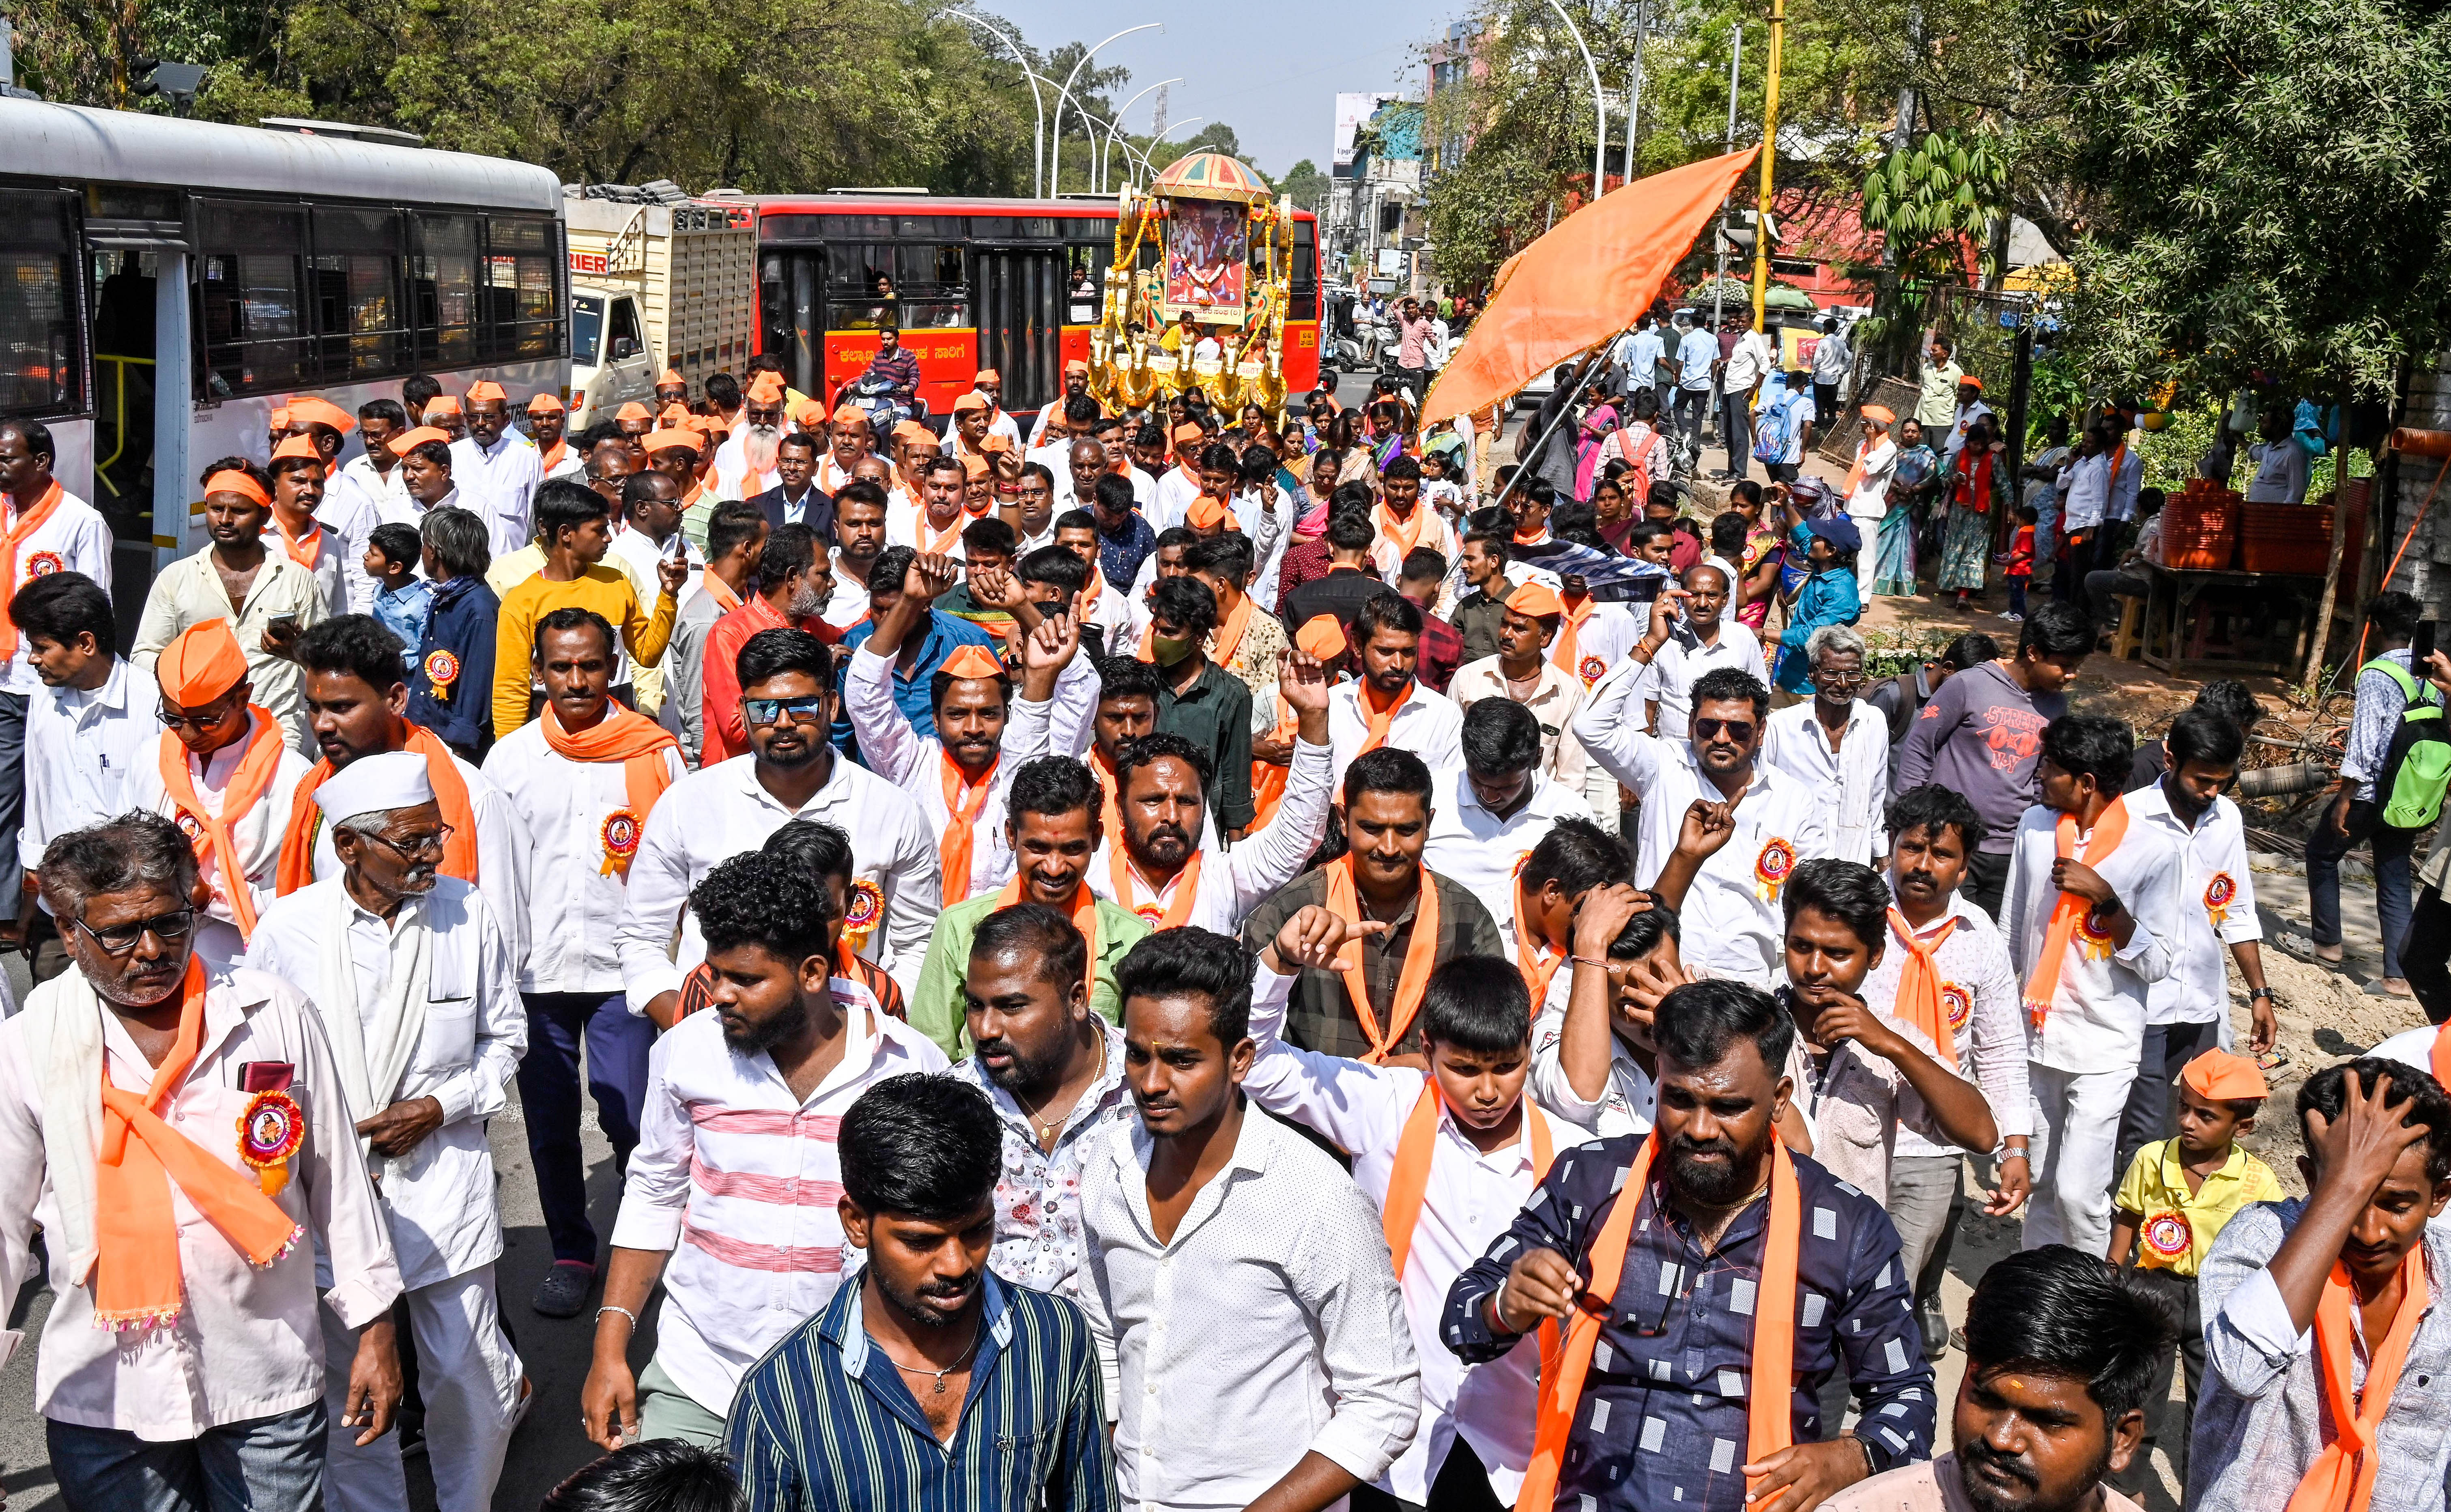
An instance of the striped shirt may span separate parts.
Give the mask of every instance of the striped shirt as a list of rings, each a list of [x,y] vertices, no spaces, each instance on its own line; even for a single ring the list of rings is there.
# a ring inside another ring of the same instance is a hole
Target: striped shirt
[[[1071,1303],[1003,1283],[991,1272],[983,1274],[980,1337],[967,1397],[950,1441],[938,1441],[896,1365],[870,1339],[863,1323],[864,1286],[842,1287],[824,1310],[790,1335],[747,1374],[730,1418],[726,1445],[738,1470],[746,1512],[1105,1512],[1116,1504],[1113,1466],[1103,1418],[1098,1355],[1087,1321]]]
[[[844,1237],[836,1207],[842,1192],[836,1139],[841,1116],[869,1086],[895,1073],[947,1070],[947,1057],[920,1032],[880,1013],[866,988],[837,976],[831,990],[847,1010],[843,1056],[806,1100],[796,1099],[768,1052],[735,1053],[723,1038],[719,1014],[693,1013],[658,1038],[652,1054],[648,1093],[612,1243],[617,1247],[670,1253],[656,1359],[683,1392],[712,1413],[725,1412],[747,1367],[833,1298],[844,1268]]]

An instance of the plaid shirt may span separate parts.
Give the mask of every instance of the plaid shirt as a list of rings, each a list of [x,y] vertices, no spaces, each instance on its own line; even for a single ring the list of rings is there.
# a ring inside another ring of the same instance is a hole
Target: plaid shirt
[[[1284,1039],[1298,1048],[1350,1058],[1363,1057],[1373,1049],[1350,1002],[1342,973],[1306,968],[1299,972],[1287,1007]],[[1424,870],[1437,888],[1438,922],[1435,961],[1441,965],[1461,955],[1509,956],[1509,952],[1484,905],[1460,883]],[[1413,935],[1418,897],[1383,934],[1367,937],[1360,944],[1362,968],[1369,985],[1372,1011],[1382,1030],[1389,1022],[1389,1009]],[[1316,867],[1299,876],[1257,907],[1245,926],[1243,942],[1256,952],[1273,940],[1285,920],[1300,909],[1326,902],[1326,872]],[[1407,1033],[1405,1045],[1418,1049],[1418,1033]]]
[[[1463,660],[1463,641],[1458,630],[1446,620],[1425,610],[1422,614],[1423,628],[1419,640],[1416,677],[1424,685],[1437,692],[1445,693],[1453,677]]]

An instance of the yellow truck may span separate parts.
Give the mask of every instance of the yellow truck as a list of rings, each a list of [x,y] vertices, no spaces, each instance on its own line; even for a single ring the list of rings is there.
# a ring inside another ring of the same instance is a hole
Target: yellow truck
[[[569,427],[573,434],[611,415],[629,400],[651,403],[657,379],[668,365],[679,372],[694,398],[703,394],[705,379],[721,370],[739,377],[752,351],[756,306],[756,236],[754,207],[739,200],[687,197],[667,184],[637,188],[619,186],[565,187],[564,220],[571,291],[571,385]]]

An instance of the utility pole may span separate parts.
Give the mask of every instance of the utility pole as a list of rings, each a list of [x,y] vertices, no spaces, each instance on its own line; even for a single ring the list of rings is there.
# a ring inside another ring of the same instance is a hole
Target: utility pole
[[[1743,42],[1743,26],[1739,24],[1733,28],[1733,44],[1729,78],[1729,91],[1725,135],[1725,151],[1733,153],[1737,111],[1737,91]],[[1716,340],[1723,319],[1724,287],[1727,274],[1727,251],[1729,244],[1725,232],[1725,209],[1723,205],[1722,222],[1716,238],[1716,261],[1715,273],[1712,333]]]
[[[1632,183],[1636,178],[1636,133],[1642,85],[1642,58],[1647,22],[1647,1],[1637,8],[1633,59],[1628,87],[1628,101],[1625,127],[1623,175],[1625,182]]]
[[[1772,212],[1785,0],[1772,0],[1769,50],[1766,73],[1764,128],[1760,157],[1752,304],[1754,330],[1764,331],[1772,223]]]

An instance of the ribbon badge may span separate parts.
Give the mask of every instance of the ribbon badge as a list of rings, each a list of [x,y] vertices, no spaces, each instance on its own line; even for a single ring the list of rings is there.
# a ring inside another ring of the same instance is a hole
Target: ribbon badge
[[[1755,891],[1757,897],[1765,903],[1775,900],[1782,886],[1794,871],[1797,858],[1794,846],[1786,839],[1775,836],[1764,844],[1756,858]]]
[[[239,1152],[244,1163],[257,1171],[260,1187],[268,1197],[278,1195],[290,1179],[287,1162],[303,1144],[304,1120],[300,1105],[284,1090],[261,1090],[252,1095],[238,1122]]]
[[[193,815],[183,810],[178,813],[175,821],[176,825],[191,843],[204,833],[202,825]]]
[[[1964,1030],[1970,1018],[1973,1004],[1971,992],[1961,984],[1953,982],[1944,982],[1939,989],[1941,1000],[1949,1024],[1953,1031]]]
[[[860,876],[853,878],[849,892],[841,940],[854,951],[863,947],[881,920],[884,905],[881,888],[871,878]]]
[[[2153,1214],[2143,1226],[2140,1236],[2148,1251],[2165,1260],[2174,1260],[2185,1257],[2192,1247],[2192,1227],[2183,1212],[2173,1210]]]
[[[29,579],[56,574],[67,569],[63,556],[55,552],[44,551],[32,554],[28,560],[27,575]]]
[[[1601,658],[1595,655],[1581,658],[1577,669],[1581,680],[1587,689],[1594,686],[1607,671],[1607,665]]]
[[[428,654],[424,663],[424,670],[438,701],[448,702],[452,688],[461,675],[461,663],[453,653],[443,648],[438,648]]]
[[[2077,947],[2086,959],[2098,961],[2109,958],[2116,947],[2110,935],[2097,925],[2093,913],[2089,910],[2079,917],[2075,932]]]
[[[2231,875],[2225,872],[2216,874],[2209,881],[2206,890],[2204,900],[2210,921],[2217,928],[2225,924],[2229,906],[2237,899],[2238,887]]]
[[[599,836],[604,854],[598,875],[610,875],[618,870],[624,870],[638,848],[643,829],[637,815],[627,806],[611,811],[601,823]]]

